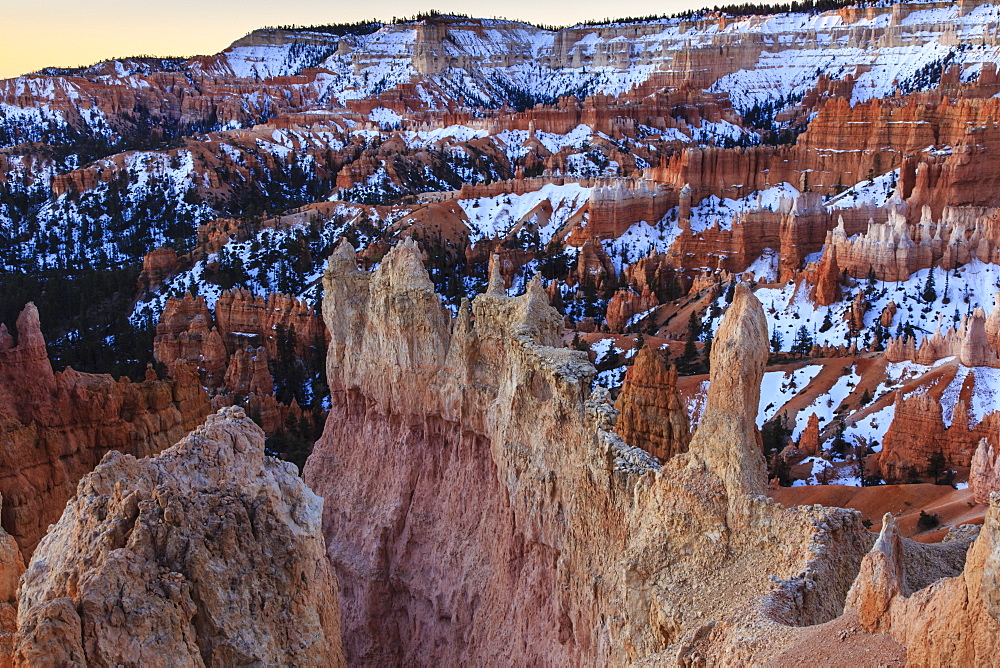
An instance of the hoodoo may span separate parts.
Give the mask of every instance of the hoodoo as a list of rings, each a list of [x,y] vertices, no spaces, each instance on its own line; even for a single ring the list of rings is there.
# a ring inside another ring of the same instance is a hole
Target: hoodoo
[[[755,296],[739,286],[712,351],[712,385],[704,417],[687,454],[679,454],[662,466],[612,433],[616,411],[600,396],[588,397],[593,368],[578,351],[556,347],[560,322],[536,279],[519,298],[504,295],[497,262],[489,290],[451,319],[434,294],[414,243],[404,243],[394,248],[372,275],[358,271],[352,250],[343,244],[327,264],[324,309],[331,338],[327,369],[335,404],[324,435],[306,465],[305,480],[325,498],[324,521],[328,552],[342,582],[345,651],[350,662],[464,662],[514,657],[518,661],[622,662],[673,650],[696,656],[707,639],[704,626],[714,620],[735,624],[751,610],[768,623],[804,624],[825,621],[839,614],[852,577],[869,545],[858,515],[847,510],[783,509],[763,497],[766,480],[754,418],[767,345],[764,314]],[[735,631],[726,650],[753,657],[767,645],[747,645]],[[720,577],[733,583],[724,589],[695,586]]]

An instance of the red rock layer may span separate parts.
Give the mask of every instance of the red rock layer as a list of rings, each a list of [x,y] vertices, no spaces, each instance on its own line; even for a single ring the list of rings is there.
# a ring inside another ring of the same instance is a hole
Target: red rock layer
[[[800,437],[798,444],[798,450],[804,454],[810,456],[816,456],[821,454],[820,433],[817,413],[812,413],[809,418],[807,424]]]
[[[54,374],[48,359],[35,305],[28,304],[17,320],[17,345],[0,325],[0,447],[0,492],[3,498],[3,523],[25,554],[30,554],[50,524],[57,520],[81,477],[93,469],[107,451],[116,450],[140,456],[157,453],[199,424],[210,411],[209,398],[199,385],[196,372],[186,364],[175,367],[174,380],[118,381],[107,375],[83,374],[70,369]]]
[[[992,138],[997,133],[970,130],[975,127],[996,128],[1000,100],[964,99],[955,104],[945,95],[934,93],[864,102],[852,106],[847,98],[834,97],[822,104],[816,117],[794,145],[781,147],[760,146],[744,149],[686,148],[645,173],[655,181],[670,184],[678,189],[690,184],[695,202],[711,194],[737,197],[785,182],[829,195],[845,187],[896,168],[901,168],[901,194],[904,199],[914,196],[915,206],[931,205],[935,217],[940,215],[944,206],[997,206],[997,202],[975,166],[1000,150]],[[955,147],[949,155],[936,156],[921,152],[930,145]],[[992,185],[993,174],[985,176]]]
[[[137,282],[137,287],[140,294],[154,290],[165,280],[179,269],[180,265],[176,251],[170,248],[157,248],[143,256],[143,267]]]
[[[930,393],[917,394],[907,397],[901,392],[897,393],[893,420],[883,439],[882,449],[875,458],[883,478],[888,482],[907,482],[912,470],[919,476],[926,476],[933,457],[943,455],[945,468],[970,467],[979,442],[986,437],[994,438],[998,416],[995,414],[972,426],[967,406],[974,391],[972,385],[973,377],[970,373],[955,406],[950,426],[946,427],[943,421],[940,400]]]

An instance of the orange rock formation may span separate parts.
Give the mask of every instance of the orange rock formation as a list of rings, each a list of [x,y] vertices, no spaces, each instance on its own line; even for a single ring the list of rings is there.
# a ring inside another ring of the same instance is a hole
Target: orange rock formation
[[[180,365],[175,369],[174,380],[116,381],[110,376],[79,373],[69,368],[55,374],[49,362],[36,308],[29,302],[17,320],[17,345],[4,326],[0,325],[0,439],[5,453],[0,459],[0,492],[3,498],[3,523],[26,555],[30,555],[50,524],[57,520],[80,478],[94,468],[107,451],[116,450],[139,456],[151,455],[169,446],[203,420],[210,410],[209,400],[191,367]]]
[[[627,372],[616,406],[619,413],[615,431],[629,444],[643,449],[661,460],[667,460],[676,455],[687,450],[690,434],[684,403],[676,388],[677,378],[676,369],[665,362],[660,354],[649,346],[644,346],[637,354],[634,362]]]

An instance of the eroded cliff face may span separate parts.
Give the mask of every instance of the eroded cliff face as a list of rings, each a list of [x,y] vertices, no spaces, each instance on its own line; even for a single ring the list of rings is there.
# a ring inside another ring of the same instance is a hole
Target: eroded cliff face
[[[595,541],[623,539],[623,511],[611,495],[624,494],[607,472],[612,453],[598,445],[596,430],[583,433],[585,390],[594,371],[584,353],[558,347],[562,324],[537,282],[518,300],[504,296],[497,262],[490,292],[463,306],[454,322],[435,294],[415,244],[408,241],[391,252],[372,276],[358,271],[353,251],[345,244],[331,258],[325,278],[324,314],[331,336],[327,370],[334,403],[325,432],[304,469],[307,483],[325,498],[324,525],[330,557],[342,582],[345,651],[350,662],[362,665],[427,663],[577,661],[609,651],[621,623],[603,612],[612,594],[597,574],[614,572],[605,554],[587,558]],[[580,518],[612,518],[596,525]]]
[[[150,370],[146,382],[115,381],[111,376],[80,373],[70,368],[53,373],[35,306],[29,303],[17,319],[17,344],[4,326],[0,324],[0,492],[3,497],[3,524],[28,556],[50,525],[58,519],[81,477],[92,470],[107,452],[115,450],[139,456],[151,455],[171,445],[201,422],[210,410],[210,403],[192,367],[179,364],[172,380],[158,380]]]
[[[340,578],[347,660],[362,665],[393,663],[623,663],[656,655],[686,661],[753,655],[767,646],[766,635],[735,634],[722,645],[708,643],[715,620],[751,620],[765,628],[827,621],[840,613],[845,595],[871,542],[855,512],[820,508],[784,509],[764,498],[765,470],[754,420],[767,350],[767,332],[761,303],[740,285],[712,351],[712,383],[704,415],[688,451],[661,466],[612,432],[617,414],[602,394],[589,395],[592,367],[583,354],[560,346],[561,323],[537,279],[521,297],[506,297],[497,262],[488,289],[452,319],[435,294],[414,242],[403,242],[370,274],[359,271],[352,249],[344,243],[329,261],[324,280],[324,314],[331,337],[327,368],[334,404],[325,432],[305,467],[306,482],[325,498],[324,524],[328,553]]]
[[[322,502],[297,476],[294,465],[264,456],[264,433],[238,408],[226,408],[208,418],[206,424],[157,456],[140,459],[113,451],[80,483],[76,495],[36,551],[20,585],[15,661],[20,666],[59,665],[343,665],[335,578],[326,559],[320,527]]]

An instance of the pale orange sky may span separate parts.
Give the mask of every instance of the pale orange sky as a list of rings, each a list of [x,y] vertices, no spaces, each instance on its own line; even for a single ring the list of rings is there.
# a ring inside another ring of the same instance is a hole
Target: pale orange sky
[[[114,57],[145,54],[185,56],[216,53],[251,30],[267,25],[292,24],[329,24],[376,18],[386,21],[433,8],[487,18],[498,16],[546,24],[565,25],[589,19],[671,13],[717,3],[692,0],[622,0],[612,3],[600,0],[549,1],[529,0],[430,0],[420,3],[404,0],[372,0],[367,3],[311,0],[177,0],[170,2],[111,0],[0,0],[0,79],[51,66],[81,66]]]

